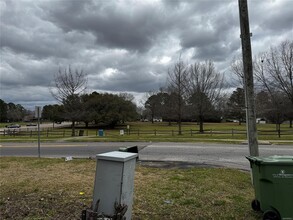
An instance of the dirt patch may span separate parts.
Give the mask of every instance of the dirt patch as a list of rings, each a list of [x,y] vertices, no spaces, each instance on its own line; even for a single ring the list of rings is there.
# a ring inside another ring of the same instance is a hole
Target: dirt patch
[[[218,166],[214,165],[199,163],[182,162],[172,161],[138,161],[139,165],[146,167],[162,168],[171,169],[185,169],[198,167],[207,168],[218,168],[223,166]]]

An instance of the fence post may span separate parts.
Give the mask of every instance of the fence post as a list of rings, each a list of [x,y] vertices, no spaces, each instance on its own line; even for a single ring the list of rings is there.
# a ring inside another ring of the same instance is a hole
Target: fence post
[[[5,128],[3,131],[4,137],[5,135]]]
[[[156,129],[154,131],[155,133],[155,137],[156,135]]]
[[[174,136],[174,130],[172,130],[172,136]]]

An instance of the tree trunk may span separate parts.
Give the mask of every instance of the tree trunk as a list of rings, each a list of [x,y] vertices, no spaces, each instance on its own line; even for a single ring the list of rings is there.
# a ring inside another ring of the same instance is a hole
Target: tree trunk
[[[181,135],[182,135],[182,130],[181,121],[179,121],[178,124],[178,130],[179,128],[178,134]]]
[[[181,112],[178,116],[178,134],[181,135],[182,135],[182,129],[181,116]],[[181,111],[181,110],[180,109],[180,111]]]
[[[75,121],[72,121],[72,135],[74,138],[75,134]]]
[[[200,128],[199,132],[202,133],[204,133],[203,124],[203,116],[199,116],[199,124]]]

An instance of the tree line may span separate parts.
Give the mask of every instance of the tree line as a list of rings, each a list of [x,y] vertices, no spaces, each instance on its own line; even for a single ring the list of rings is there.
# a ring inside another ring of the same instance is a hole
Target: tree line
[[[182,121],[198,121],[200,132],[204,132],[204,122],[212,121],[219,122],[225,118],[236,119],[240,122],[245,121],[245,95],[243,84],[243,67],[241,59],[235,59],[231,64],[231,70],[237,77],[236,89],[230,95],[226,90],[231,87],[224,78],[224,74],[217,71],[213,62],[209,60],[188,64],[180,59],[168,71],[168,81],[166,87],[150,93],[144,104],[145,111],[141,117],[148,117],[153,122],[156,117],[160,117],[169,122],[176,121],[178,125],[178,133],[181,134]],[[112,127],[121,122],[138,119],[137,108],[133,101],[134,97],[126,93],[116,95],[112,94],[94,92],[90,94],[86,94],[87,84],[87,74],[81,70],[73,70],[70,66],[62,71],[61,67],[54,77],[54,85],[49,89],[52,95],[60,104],[44,106],[42,117],[52,121],[59,121],[68,120],[72,122],[72,134],[74,134],[75,123],[81,121],[87,125],[90,123],[107,125]],[[293,41],[285,41],[276,47],[272,47],[269,51],[261,54],[254,59],[255,96],[257,116],[268,120],[279,125],[285,120],[289,120],[292,128],[293,110]],[[2,99],[0,103],[1,111],[1,121],[15,121],[21,119],[25,110],[22,106],[11,103],[6,104]]]
[[[4,100],[0,99],[0,122],[15,122],[23,120],[25,116],[30,115],[31,113],[30,111],[26,110],[23,106],[19,104],[15,104],[11,102],[7,103]]]
[[[242,61],[236,58],[231,65],[231,70],[238,78],[237,88],[230,96],[224,90],[230,86],[225,85],[223,75],[216,71],[212,61],[199,62],[189,65],[180,60],[173,66],[168,75],[168,85],[158,91],[150,93],[148,98],[145,103],[145,107],[152,121],[157,117],[161,117],[165,120],[170,121],[177,121],[178,125],[179,135],[181,132],[181,122],[185,120],[196,121],[200,124],[200,132],[204,132],[203,125],[204,121],[219,121],[224,118],[229,118],[236,119],[240,122],[245,121],[246,115],[245,95],[243,78],[244,78]],[[254,72],[256,93],[255,97],[257,116],[263,118],[279,125],[286,120],[290,120],[290,127],[292,127],[293,113],[293,41],[284,41],[277,47],[272,47],[269,52],[262,53],[254,59]]]
[[[203,132],[203,125],[204,121],[220,121],[221,115],[219,106],[221,93],[224,85],[224,80],[223,75],[217,72],[212,61],[196,62],[191,65],[186,65],[183,61],[179,60],[168,73],[168,83],[167,87],[157,92],[155,92],[149,97],[145,103],[145,107],[151,116],[151,120],[153,123],[154,118],[160,116],[166,121],[177,121],[179,134],[181,134],[181,125],[182,121],[191,120],[198,121],[200,125],[200,132]]]
[[[72,121],[72,134],[75,134],[75,122],[84,122],[87,128],[90,123],[96,125],[102,126],[113,127],[119,123],[123,123],[126,121],[130,121],[135,120],[139,117],[136,111],[136,105],[133,103],[130,95],[124,94],[114,95],[116,94],[100,93],[94,92],[90,94],[82,94],[79,96],[75,95],[69,97],[62,102],[62,104],[48,105],[44,106],[42,112],[42,118],[45,119],[56,122],[68,121]]]

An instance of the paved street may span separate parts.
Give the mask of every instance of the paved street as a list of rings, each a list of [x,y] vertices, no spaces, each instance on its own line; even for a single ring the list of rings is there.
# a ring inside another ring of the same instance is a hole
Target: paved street
[[[249,163],[245,156],[249,155],[248,145],[222,144],[196,143],[155,143],[143,149],[140,153],[140,159],[148,161],[174,161],[181,162],[181,161],[206,165],[218,166],[222,166],[241,169],[247,170],[250,168]],[[260,145],[259,148],[261,156],[276,155],[293,155],[293,146],[277,145]]]
[[[61,142],[57,143],[41,143],[41,157],[64,157],[68,156],[79,157],[90,157],[94,158],[96,154],[117,150],[121,147],[130,146],[138,146],[139,150],[139,157],[141,161],[147,161],[154,162],[158,161],[163,162],[186,162],[195,165],[222,166],[247,170],[249,169],[249,163],[245,157],[249,154],[247,145],[223,144],[197,143],[159,143],[137,142],[90,142],[74,143]],[[0,149],[0,156],[29,156],[36,157],[38,154],[37,147],[37,143],[2,143]],[[259,147],[261,156],[276,155],[293,155],[293,145],[260,145]]]
[[[120,147],[133,146],[138,146],[139,150],[146,146],[149,143],[143,142],[137,142],[139,143],[131,142],[60,142],[56,143],[41,143],[41,157],[64,157],[68,156],[79,157],[95,157],[96,154],[119,150]],[[0,149],[0,156],[27,156],[34,157],[38,156],[38,148],[37,143],[2,143]]]

